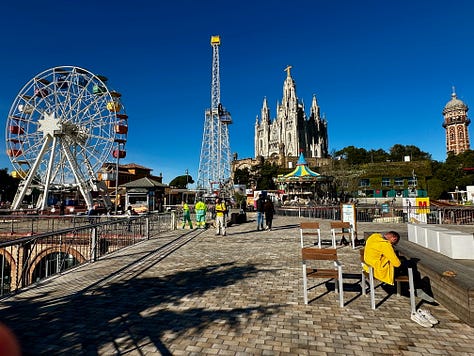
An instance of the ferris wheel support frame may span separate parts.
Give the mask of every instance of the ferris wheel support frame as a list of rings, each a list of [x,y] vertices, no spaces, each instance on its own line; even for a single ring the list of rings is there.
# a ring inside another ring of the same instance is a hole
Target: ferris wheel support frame
[[[40,164],[41,159],[46,151],[49,145],[48,144],[52,137],[48,136],[45,141],[38,155],[38,158],[35,162],[33,166],[29,171],[27,176],[25,180],[20,183],[19,189],[16,194],[12,203],[11,208],[14,210],[18,209],[25,195],[27,190],[32,182],[35,175]],[[44,198],[44,193],[43,196]]]
[[[77,164],[72,156],[72,154],[69,148],[64,141],[61,141],[61,144],[69,164],[78,184],[79,189],[81,192],[86,202],[88,209],[91,209],[93,205],[93,201],[92,196],[89,189],[93,187],[88,187],[88,184],[84,177],[82,177],[78,168]]]
[[[42,210],[46,209],[47,203],[47,199],[50,185],[51,181],[52,170],[55,156],[55,152],[54,147],[56,146],[57,140],[53,135],[52,140],[52,144],[50,145],[54,148],[51,151],[51,155],[48,164],[48,168],[46,177],[44,190],[43,199],[41,203],[41,210]],[[51,137],[52,136],[48,135],[49,142],[51,142]]]

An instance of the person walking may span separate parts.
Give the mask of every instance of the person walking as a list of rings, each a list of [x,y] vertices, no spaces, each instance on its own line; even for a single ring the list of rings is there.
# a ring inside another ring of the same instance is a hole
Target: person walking
[[[188,205],[184,200],[182,203],[183,216],[182,229],[184,229],[187,221],[189,224],[190,229],[193,229],[192,222],[190,216],[190,209]]]
[[[205,203],[200,199],[199,199],[195,206],[196,216],[196,224],[198,229],[205,229],[206,227],[206,219],[207,207]]]
[[[273,217],[275,212],[274,205],[271,199],[269,198],[268,200],[267,198],[264,204],[264,212],[265,216],[266,228],[268,231],[271,231],[272,227],[272,223]]]
[[[257,231],[264,230],[264,210],[265,198],[264,198],[262,193],[259,193],[259,195],[256,201],[255,208],[256,206],[257,216]]]
[[[215,208],[216,218],[215,223],[216,221],[216,235],[218,235],[222,234],[222,236],[226,236],[226,216],[227,208],[225,203],[221,198],[217,197],[216,200]]]

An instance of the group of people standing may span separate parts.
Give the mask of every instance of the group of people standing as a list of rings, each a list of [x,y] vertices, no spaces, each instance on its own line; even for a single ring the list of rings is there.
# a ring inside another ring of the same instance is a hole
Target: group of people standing
[[[274,205],[271,199],[266,198],[261,192],[253,204],[257,213],[257,231],[261,231],[266,230],[271,231],[273,218],[275,211]],[[216,235],[226,236],[226,217],[228,213],[228,209],[225,201],[221,197],[216,197],[214,209],[215,213],[215,221]],[[206,221],[207,207],[204,201],[198,200],[195,206],[197,228],[206,228]],[[191,218],[190,208],[187,203],[183,201],[182,204],[182,211],[183,215],[182,226],[183,230],[189,223],[189,228],[193,230],[193,225]]]
[[[203,200],[198,200],[195,206],[196,218],[196,224],[198,229],[206,229],[206,219],[207,207]],[[190,229],[193,229],[193,225],[191,219],[190,209],[187,203],[183,200],[182,205],[183,217],[182,226],[183,230],[188,222]]]
[[[226,223],[225,218],[228,211],[225,202],[221,198],[217,197],[215,201],[215,217],[216,235],[226,235]],[[199,199],[194,207],[196,215],[196,224],[198,229],[206,229],[206,222],[207,206],[204,201]],[[189,224],[189,228],[193,230],[193,226],[191,218],[190,207],[184,200],[182,203],[182,211],[183,215],[182,226],[183,230],[187,224]]]
[[[262,193],[260,193],[254,204],[257,214],[257,231],[270,230],[271,232],[272,226],[273,217],[275,213],[274,204],[270,198],[265,198]],[[265,227],[264,225],[265,222]]]

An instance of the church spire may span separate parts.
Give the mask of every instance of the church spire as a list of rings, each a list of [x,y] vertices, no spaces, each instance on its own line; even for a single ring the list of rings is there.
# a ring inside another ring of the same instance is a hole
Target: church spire
[[[269,124],[270,122],[270,114],[267,99],[265,96],[264,98],[261,113],[261,118],[262,118],[261,122]]]
[[[284,82],[283,89],[283,98],[282,103],[284,110],[295,111],[297,106],[296,88],[296,84],[291,76],[291,70],[292,66],[288,65],[285,69],[287,76]]]
[[[319,119],[320,115],[320,109],[318,105],[316,96],[317,95],[313,94],[313,98],[312,101],[310,117],[314,117],[315,121],[317,119]]]

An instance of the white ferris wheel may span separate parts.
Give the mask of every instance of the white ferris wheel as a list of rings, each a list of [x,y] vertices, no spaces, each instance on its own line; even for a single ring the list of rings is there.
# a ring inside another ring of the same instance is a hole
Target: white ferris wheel
[[[36,205],[43,211],[47,206],[49,193],[62,189],[69,188],[79,190],[89,209],[93,204],[93,192],[99,191],[97,173],[112,153],[115,158],[125,158],[124,147],[128,130],[127,116],[121,102],[121,93],[107,89],[107,78],[92,73],[82,68],[71,66],[62,66],[49,69],[35,76],[22,88],[11,106],[6,125],[6,151],[17,175],[22,178],[21,182],[12,205],[12,209],[18,209],[27,193],[34,187],[39,188],[42,193]]]

